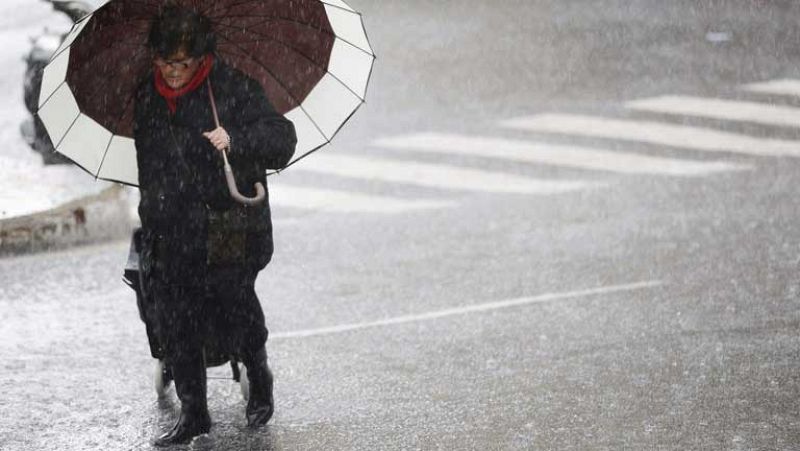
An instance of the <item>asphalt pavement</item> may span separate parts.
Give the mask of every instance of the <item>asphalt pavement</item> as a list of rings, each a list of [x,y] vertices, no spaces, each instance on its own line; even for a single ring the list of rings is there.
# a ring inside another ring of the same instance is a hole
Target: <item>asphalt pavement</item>
[[[244,428],[244,402],[226,367],[213,369],[208,386],[213,432],[180,449],[237,450],[484,450],[800,450],[798,307],[800,140],[797,33],[800,6],[788,1],[449,1],[357,1],[378,58],[367,102],[329,148],[270,180],[277,254],[256,282],[271,333],[268,350],[276,379],[276,414],[269,426],[256,432]],[[121,242],[0,260],[0,450],[141,450],[178,415],[174,393],[159,402],[152,385],[152,363],[132,292],[120,280],[128,244]]]

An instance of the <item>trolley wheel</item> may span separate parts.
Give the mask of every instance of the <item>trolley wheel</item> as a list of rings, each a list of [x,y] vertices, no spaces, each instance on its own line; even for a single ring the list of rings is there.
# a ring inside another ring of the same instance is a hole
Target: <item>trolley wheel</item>
[[[246,401],[249,400],[249,380],[247,376],[247,371],[246,367],[242,364],[240,364],[240,376],[239,380],[240,390],[244,400]]]
[[[159,398],[165,397],[167,391],[172,381],[172,376],[171,371],[165,364],[163,360],[157,360],[154,367],[154,387]]]

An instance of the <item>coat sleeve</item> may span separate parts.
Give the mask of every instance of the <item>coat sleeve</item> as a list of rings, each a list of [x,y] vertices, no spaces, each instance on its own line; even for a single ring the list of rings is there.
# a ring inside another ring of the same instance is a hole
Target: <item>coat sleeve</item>
[[[138,182],[140,189],[146,189],[150,187],[152,179],[154,175],[148,164],[149,162],[147,157],[148,151],[153,145],[151,137],[147,132],[149,123],[153,118],[148,117],[148,99],[144,92],[144,88],[141,85],[137,90],[135,97],[133,132],[136,150],[138,177]]]
[[[152,193],[156,188],[159,176],[156,163],[153,158],[154,141],[151,133],[154,119],[151,114],[150,99],[144,88],[140,86],[135,96],[133,136],[135,141],[140,197],[138,212],[142,226],[142,231],[140,257],[140,269],[145,280],[149,278],[154,263],[153,256],[153,231],[156,226],[151,203],[147,200],[152,197]]]
[[[140,196],[138,211],[143,227],[147,230],[153,227],[151,206],[148,200],[152,197],[150,192],[156,190],[159,174],[157,162],[153,159],[154,139],[152,132],[154,119],[151,112],[150,98],[146,93],[144,86],[140,86],[135,96],[133,136],[135,144]]]
[[[297,141],[294,124],[276,111],[267,98],[261,86],[255,80],[243,76],[244,81],[234,87],[235,106],[237,110],[233,112],[235,118],[231,125],[222,124],[231,138],[231,150],[233,155],[241,154],[247,159],[252,159],[259,162],[269,169],[281,169],[287,165],[294,153]]]

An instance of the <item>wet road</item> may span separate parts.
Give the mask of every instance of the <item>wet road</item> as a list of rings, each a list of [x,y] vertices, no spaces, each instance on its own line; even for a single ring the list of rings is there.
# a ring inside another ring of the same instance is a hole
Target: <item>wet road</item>
[[[187,449],[231,450],[384,449],[551,449],[555,450],[684,449],[800,449],[798,301],[800,130],[793,118],[800,104],[796,84],[774,80],[799,79],[796,24],[800,9],[789,2],[599,1],[441,1],[436,6],[415,1],[352,2],[364,15],[378,58],[368,102],[326,152],[270,180],[276,221],[277,255],[257,283],[271,333],[268,349],[276,377],[277,413],[268,427],[255,433],[244,428],[243,400],[225,368],[212,370],[208,388],[214,430]],[[150,439],[176,418],[174,394],[159,403],[151,385],[152,364],[132,292],[119,281],[127,244],[112,244],[0,261],[0,449],[146,450]],[[327,158],[350,162],[350,171],[330,169]],[[720,107],[709,99],[736,101]]]

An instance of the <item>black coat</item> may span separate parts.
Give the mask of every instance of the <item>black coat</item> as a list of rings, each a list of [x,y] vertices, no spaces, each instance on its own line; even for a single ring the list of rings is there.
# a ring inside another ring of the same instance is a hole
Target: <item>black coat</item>
[[[264,267],[270,260],[273,252],[272,229],[269,201],[257,206],[243,207],[231,198],[225,180],[222,156],[201,133],[213,130],[215,126],[206,83],[178,99],[176,113],[170,114],[166,101],[156,90],[151,72],[140,85],[136,95],[134,136],[136,145],[140,193],[139,214],[142,222],[144,246],[142,268],[148,274],[155,268],[161,279],[177,283],[195,284],[206,277],[209,266],[207,237],[210,213],[236,209],[240,224],[246,229],[246,257],[240,263],[256,271]],[[231,150],[229,157],[241,193],[250,196],[255,195],[253,184],[259,180],[266,188],[266,169],[281,169],[290,161],[297,143],[293,124],[275,111],[257,82],[217,59],[209,76],[216,101],[220,124],[231,137]]]

